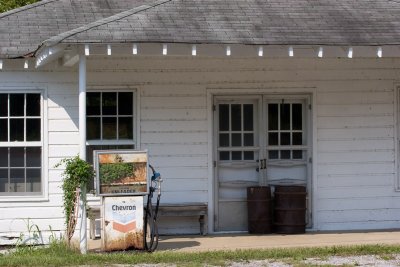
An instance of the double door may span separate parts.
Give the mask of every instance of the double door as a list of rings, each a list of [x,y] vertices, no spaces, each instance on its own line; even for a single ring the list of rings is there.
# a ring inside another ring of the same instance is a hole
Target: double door
[[[214,103],[215,169],[215,231],[247,231],[247,198],[246,193],[247,187],[263,185],[303,185],[310,188],[311,159],[310,154],[310,111],[309,95],[256,95],[254,96],[243,96],[215,97]]]

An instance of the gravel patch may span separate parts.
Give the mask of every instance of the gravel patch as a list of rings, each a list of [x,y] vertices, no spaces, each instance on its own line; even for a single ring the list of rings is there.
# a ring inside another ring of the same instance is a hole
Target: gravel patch
[[[344,265],[357,266],[372,266],[381,267],[400,266],[400,254],[398,255],[393,255],[393,257],[386,258],[382,258],[378,256],[373,255],[351,256],[344,257],[342,256],[333,256],[329,257],[325,260],[319,259],[308,259],[303,262],[307,264],[320,265],[327,265],[340,266]]]

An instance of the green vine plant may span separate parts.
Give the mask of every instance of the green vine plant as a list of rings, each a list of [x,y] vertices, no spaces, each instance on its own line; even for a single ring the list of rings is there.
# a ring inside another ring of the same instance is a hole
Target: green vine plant
[[[94,176],[94,171],[91,165],[85,161],[79,158],[79,156],[74,156],[76,157],[63,159],[54,167],[58,167],[65,163],[65,169],[63,173],[62,172],[63,182],[62,186],[63,192],[63,198],[64,212],[66,220],[66,235],[69,247],[70,246],[70,242],[74,232],[77,221],[78,215],[78,207],[80,194],[85,190],[89,182]],[[87,196],[83,195],[82,200],[85,202],[82,204],[86,206],[86,197]]]

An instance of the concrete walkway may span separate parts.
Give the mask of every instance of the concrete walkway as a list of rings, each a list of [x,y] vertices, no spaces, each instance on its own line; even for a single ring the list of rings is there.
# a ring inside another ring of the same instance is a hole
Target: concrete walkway
[[[255,235],[241,234],[197,236],[161,236],[159,242],[158,251],[166,250],[181,251],[202,251],[225,250],[260,248],[304,247],[328,246],[351,245],[374,244],[396,244],[400,245],[400,230],[395,231],[375,232],[330,233],[309,233],[297,235],[280,235],[276,234],[266,235]],[[98,250],[101,245],[101,240],[93,240],[89,242],[89,249]]]

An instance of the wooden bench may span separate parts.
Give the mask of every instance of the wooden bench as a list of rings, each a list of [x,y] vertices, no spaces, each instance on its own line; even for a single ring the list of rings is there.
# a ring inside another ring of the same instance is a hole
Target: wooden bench
[[[208,227],[207,212],[208,208],[206,203],[183,203],[167,204],[161,203],[159,209],[159,215],[167,217],[199,217],[200,231],[200,235],[206,235],[208,231]]]
[[[167,204],[161,203],[159,207],[159,211],[158,215],[168,217],[199,217],[200,235],[206,235],[208,231],[208,227],[207,212],[208,208],[206,203],[185,203]],[[99,236],[95,234],[96,223],[96,219],[99,219],[101,217],[100,210],[100,206],[91,206],[89,212],[89,216],[88,217],[90,220],[89,228],[90,238],[94,239]]]

